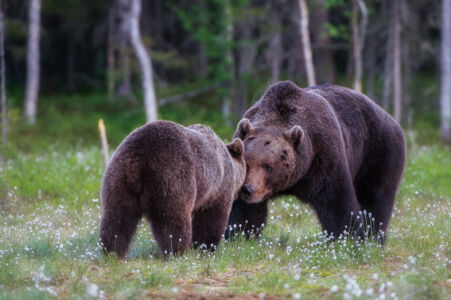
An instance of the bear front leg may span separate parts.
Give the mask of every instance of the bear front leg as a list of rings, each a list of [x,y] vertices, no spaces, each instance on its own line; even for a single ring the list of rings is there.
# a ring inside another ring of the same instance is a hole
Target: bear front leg
[[[314,198],[309,201],[315,210],[323,229],[330,235],[331,233],[336,238],[345,231],[355,237],[363,238],[362,218],[360,215],[361,209],[359,205],[349,171],[337,172],[336,176],[330,176],[328,180],[323,183],[321,188]]]
[[[225,239],[232,239],[236,231],[244,231],[247,239],[248,239],[252,236],[258,236],[259,234],[266,224],[266,221],[268,213],[268,206],[269,200],[266,200],[259,203],[252,204],[248,204],[239,198],[233,203],[233,204],[229,219],[227,228],[225,234]]]
[[[230,210],[230,206],[222,206],[218,205],[209,208],[197,211],[194,215],[192,223],[193,228],[192,239],[193,244],[195,248],[202,246],[209,250],[215,250],[219,243],[224,233],[226,228]],[[217,202],[222,203],[221,200]]]
[[[119,205],[116,207],[111,207],[104,210],[102,215],[99,233],[99,243],[103,251],[108,254],[108,253],[115,252],[120,259],[125,258],[129,245],[137,227],[137,225],[143,215],[135,210],[131,210]]]

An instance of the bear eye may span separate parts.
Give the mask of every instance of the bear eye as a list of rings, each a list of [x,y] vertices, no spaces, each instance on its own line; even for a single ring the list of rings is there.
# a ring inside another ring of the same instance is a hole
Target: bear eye
[[[264,168],[266,171],[272,171],[272,167],[270,165],[266,164],[265,163]]]

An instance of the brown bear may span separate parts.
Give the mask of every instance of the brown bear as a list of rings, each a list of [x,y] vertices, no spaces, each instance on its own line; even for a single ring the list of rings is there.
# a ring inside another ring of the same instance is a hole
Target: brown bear
[[[251,230],[258,232],[265,223],[267,215],[268,200],[280,195],[293,195],[313,207],[324,230],[336,237],[346,231],[350,231],[362,238],[368,233],[379,237],[382,243],[392,214],[392,210],[405,165],[406,156],[405,141],[402,128],[391,116],[363,94],[347,88],[328,84],[302,89],[290,81],[276,83],[269,87],[260,100],[247,111],[237,127],[235,136],[243,140],[245,147],[244,155],[247,165],[247,175],[239,198],[233,205],[226,236],[233,236],[233,229],[239,225],[244,226],[246,234]]]
[[[193,241],[195,246],[204,245],[208,248],[216,248],[225,230],[233,200],[237,198],[240,189],[244,181],[246,171],[243,156],[243,142],[236,138],[232,143],[225,145],[210,128],[200,125],[185,127],[169,121],[157,121],[143,126],[127,136],[115,152],[104,174],[101,191],[103,213],[101,218],[99,243],[106,253],[114,252],[123,259],[139,222],[143,215],[150,223],[154,237],[162,254],[166,257],[171,253],[183,253]]]

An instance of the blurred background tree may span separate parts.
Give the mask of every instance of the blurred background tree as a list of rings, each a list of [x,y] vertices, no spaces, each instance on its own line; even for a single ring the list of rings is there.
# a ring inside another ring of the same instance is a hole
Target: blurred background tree
[[[288,79],[305,88],[313,77],[317,84],[328,82],[360,89],[392,114],[409,130],[425,129],[422,139],[438,138],[442,114],[442,130],[449,130],[449,113],[446,109],[451,97],[446,87],[450,85],[447,73],[449,46],[439,43],[447,41],[445,22],[442,33],[442,12],[450,0],[420,0],[416,1],[396,0],[279,0],[267,1],[245,0],[143,0],[139,23],[143,48],[152,59],[151,66],[159,108],[159,117],[187,123],[194,121],[222,124],[228,128],[223,130],[225,137],[232,132],[231,127],[251,104],[256,101],[271,82]],[[125,115],[143,110],[139,104],[144,97],[141,75],[142,60],[135,53],[127,32],[129,17],[120,0],[41,0],[40,58],[36,59],[41,68],[39,85],[40,97],[45,99],[60,95],[50,105],[93,108],[101,105],[99,115],[118,108]],[[21,110],[26,93],[26,80],[32,70],[27,64],[27,39],[31,39],[29,11],[38,0],[19,1],[4,0],[6,76],[10,107]],[[40,101],[37,115],[38,123],[44,116],[40,109],[50,103]],[[144,123],[144,114],[138,113],[138,121],[132,121],[130,127]],[[191,113],[205,112],[205,118],[192,117]],[[74,103],[69,104],[63,98],[71,96]],[[310,39],[310,48],[306,43]]]

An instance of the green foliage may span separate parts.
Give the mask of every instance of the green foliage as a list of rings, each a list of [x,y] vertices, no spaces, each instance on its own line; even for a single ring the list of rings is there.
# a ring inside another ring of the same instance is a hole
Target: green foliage
[[[329,14],[333,14],[336,18],[331,18],[326,22],[322,24],[325,30],[325,34],[326,34],[335,40],[345,42],[349,41],[351,38],[350,32],[351,32],[349,23],[350,15],[348,11],[350,6],[351,1],[345,0],[327,0],[323,2],[324,8],[328,10]]]
[[[230,60],[228,54],[232,47],[232,37],[227,34],[228,27],[232,21],[230,9],[228,1],[212,0],[206,0],[197,5],[192,5],[188,10],[184,10],[172,5],[171,7],[177,14],[186,30],[204,46],[209,64],[208,68],[209,77],[218,82],[231,81],[231,76],[230,67],[232,62]]]
[[[227,1],[215,0],[204,0],[199,4],[190,6],[189,9],[182,9],[174,5],[169,5],[182,22],[184,29],[202,44],[205,50],[208,63],[208,76],[214,82],[218,82],[222,83],[218,90],[218,94],[223,97],[227,95],[229,91],[229,87],[233,79],[232,50],[240,44],[234,40],[233,33],[233,28],[238,19],[243,17],[243,13],[249,5],[249,0],[231,0]]]
[[[337,39],[349,40],[350,39],[349,28],[347,25],[342,24],[338,25],[334,25],[328,22],[327,22],[322,25],[325,27],[326,31],[330,37]]]
[[[325,1],[324,2],[324,7],[328,9],[337,8],[342,8],[348,5],[349,4],[349,0],[327,0]]]

